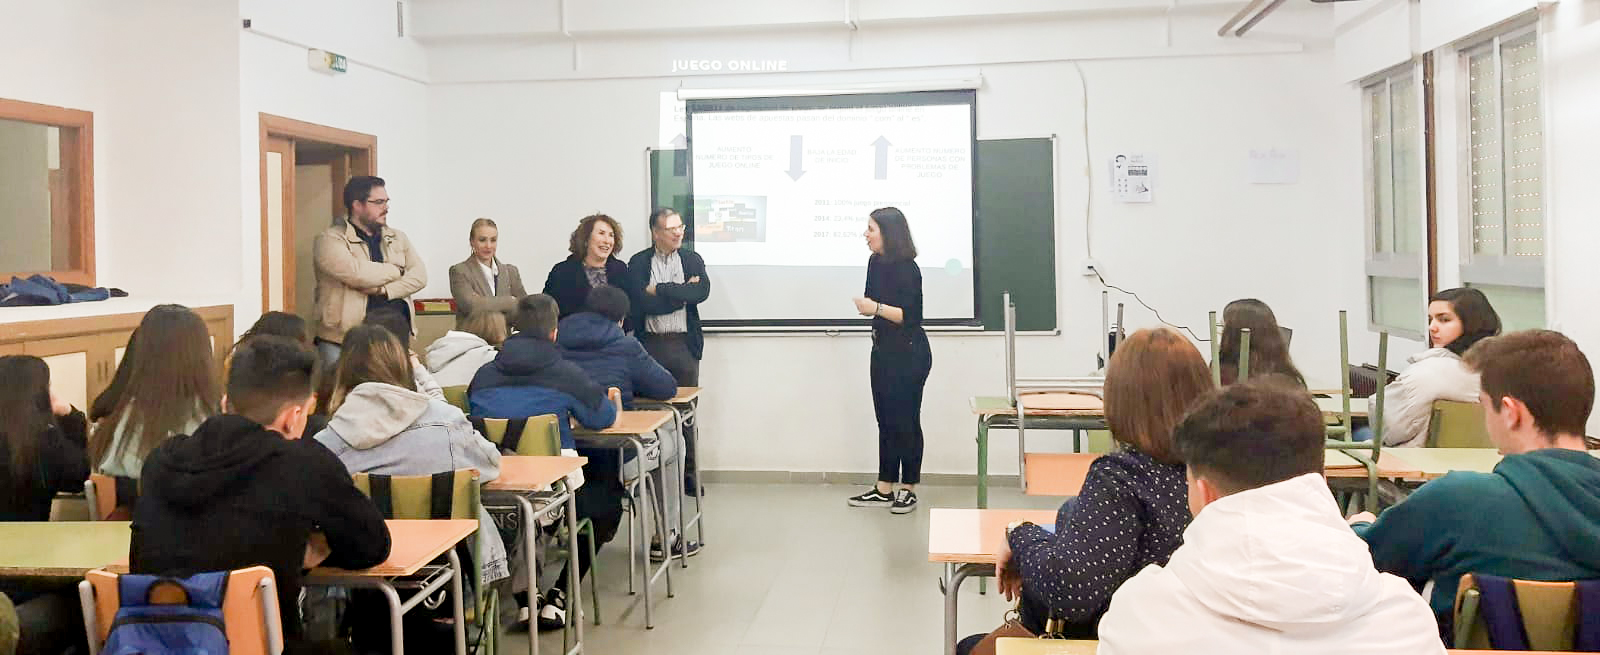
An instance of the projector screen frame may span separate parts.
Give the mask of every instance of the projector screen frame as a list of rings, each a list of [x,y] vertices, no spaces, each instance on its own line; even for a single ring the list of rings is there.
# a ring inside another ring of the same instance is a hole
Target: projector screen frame
[[[973,297],[972,318],[950,318],[924,319],[921,324],[930,328],[965,329],[982,327],[981,314],[979,247],[981,237],[978,213],[978,179],[977,90],[972,88],[784,96],[750,96],[715,98],[691,98],[686,100],[684,155],[689,163],[686,169],[690,202],[683,218],[686,228],[683,247],[695,251],[694,180],[694,149],[693,118],[696,113],[774,111],[805,109],[844,109],[965,104],[969,108],[971,250]],[[763,328],[774,328],[788,333],[809,331],[822,332],[856,331],[870,329],[872,318],[847,319],[701,319],[702,326],[708,331],[757,331]]]

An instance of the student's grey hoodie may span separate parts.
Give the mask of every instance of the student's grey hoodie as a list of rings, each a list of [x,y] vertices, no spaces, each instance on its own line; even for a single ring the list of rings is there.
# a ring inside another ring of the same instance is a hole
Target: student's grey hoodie
[[[464,468],[477,469],[482,483],[496,480],[499,472],[500,454],[495,445],[476,432],[458,408],[419,392],[381,383],[367,382],[353,388],[330,419],[327,427],[313,437],[333,452],[351,473],[361,472],[386,475],[426,475]],[[482,564],[483,582],[489,583],[509,576],[507,555],[498,531],[487,511],[480,511],[480,526],[487,526],[477,532],[475,553]]]

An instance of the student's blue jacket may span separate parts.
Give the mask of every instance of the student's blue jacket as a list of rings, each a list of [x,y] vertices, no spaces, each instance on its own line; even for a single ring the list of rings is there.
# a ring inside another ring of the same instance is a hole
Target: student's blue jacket
[[[677,385],[673,375],[653,359],[638,340],[625,334],[617,323],[595,312],[581,312],[560,320],[557,344],[564,359],[577,365],[596,383],[603,387],[619,387],[623,408],[632,408],[635,396],[657,400],[667,400],[676,395]]]
[[[519,333],[505,340],[498,358],[480,369],[469,386],[468,397],[472,415],[485,418],[523,418],[546,414],[556,415],[563,449],[575,449],[569,418],[590,429],[601,429],[611,426],[617,418],[616,408],[606,397],[606,388],[593,381],[576,365],[563,359],[555,344],[527,333]]]

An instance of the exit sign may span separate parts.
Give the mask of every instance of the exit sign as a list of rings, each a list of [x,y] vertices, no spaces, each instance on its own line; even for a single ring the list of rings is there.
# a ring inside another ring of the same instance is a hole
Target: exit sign
[[[344,73],[348,71],[348,60],[346,56],[318,49],[309,49],[308,62],[309,67],[320,72],[337,73]]]

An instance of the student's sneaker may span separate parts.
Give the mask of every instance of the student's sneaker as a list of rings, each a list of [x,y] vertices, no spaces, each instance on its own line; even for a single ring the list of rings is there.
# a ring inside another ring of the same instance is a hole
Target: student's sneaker
[[[690,557],[697,555],[702,550],[702,545],[694,540],[676,540],[673,550],[673,559],[679,559],[685,557],[685,553]],[[666,556],[660,542],[652,542],[650,549],[650,558],[652,562],[660,562],[665,560]]]
[[[854,507],[888,507],[892,504],[894,499],[890,495],[880,492],[874,487],[864,493],[847,499],[847,504]]]
[[[560,589],[553,589],[544,598],[544,603],[539,611],[537,620],[538,628],[541,632],[559,630],[563,628],[566,622],[565,593]]]
[[[533,613],[532,609],[527,606],[519,606],[516,620],[510,625],[506,627],[509,632],[524,632],[528,630]],[[541,596],[536,599],[536,606],[543,605],[543,598]]]
[[[917,499],[915,493],[908,489],[900,489],[895,491],[890,512],[897,514],[904,514],[909,513],[915,510],[917,503]]]

